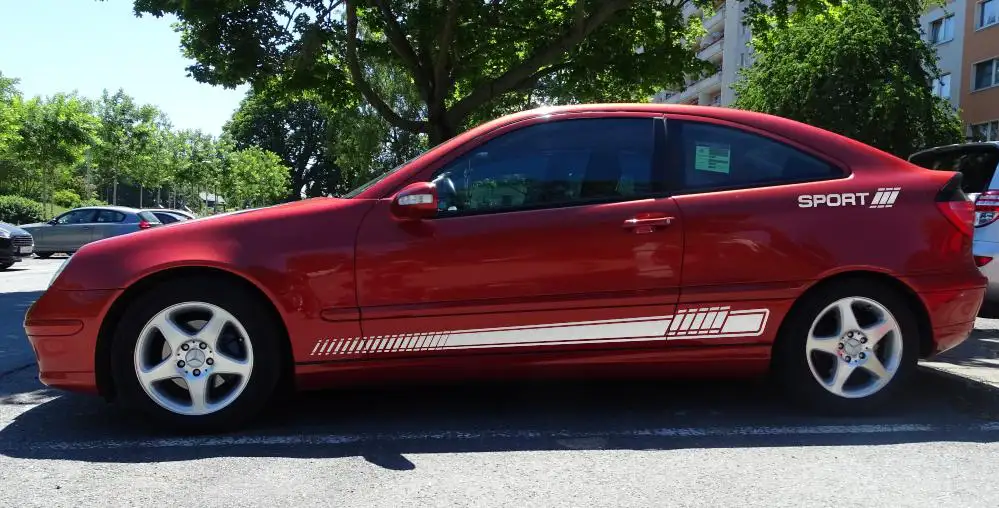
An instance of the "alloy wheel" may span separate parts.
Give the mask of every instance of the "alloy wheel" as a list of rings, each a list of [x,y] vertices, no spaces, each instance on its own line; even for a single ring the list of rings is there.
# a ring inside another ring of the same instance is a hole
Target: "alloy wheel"
[[[901,364],[903,344],[901,328],[892,313],[883,305],[869,298],[857,297],[847,297],[835,301],[820,312],[812,323],[805,345],[805,354],[809,368],[815,380],[828,391],[835,395],[846,398],[863,398],[877,393],[889,383]]]
[[[221,410],[236,400],[246,387],[253,370],[253,347],[244,326],[230,313],[216,305],[203,302],[184,302],[167,307],[152,317],[143,328],[136,343],[134,354],[135,373],[142,388],[155,403],[174,413],[184,415],[205,415]]]

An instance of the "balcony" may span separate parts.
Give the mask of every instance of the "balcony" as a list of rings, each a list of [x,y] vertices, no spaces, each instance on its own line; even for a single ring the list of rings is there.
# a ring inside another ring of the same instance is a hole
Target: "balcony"
[[[697,57],[702,60],[718,63],[721,57],[724,43],[724,33],[720,31],[709,34],[699,43],[699,49]]]
[[[703,25],[707,31],[724,30],[724,25],[726,9],[723,3],[713,16],[707,19],[703,20]]]
[[[692,83],[685,89],[669,96],[666,102],[676,104],[685,104],[697,99],[700,94],[720,92],[721,88],[721,71],[711,75]]]

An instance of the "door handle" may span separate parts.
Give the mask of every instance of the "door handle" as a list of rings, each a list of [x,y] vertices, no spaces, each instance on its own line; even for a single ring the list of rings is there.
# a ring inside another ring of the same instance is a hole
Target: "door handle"
[[[656,228],[669,226],[674,222],[674,217],[655,213],[643,213],[629,219],[625,220],[622,226],[626,229],[633,230],[635,234],[652,233]]]

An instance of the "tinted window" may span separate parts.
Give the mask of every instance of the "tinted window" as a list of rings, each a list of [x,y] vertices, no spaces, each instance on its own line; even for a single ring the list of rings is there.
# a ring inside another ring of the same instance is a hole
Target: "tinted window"
[[[163,212],[152,212],[161,223],[166,224],[172,223],[181,220],[178,216]]]
[[[160,223],[159,219],[153,213],[146,211],[142,211],[137,213],[141,221],[144,221],[152,223]]]
[[[952,150],[921,152],[910,157],[911,162],[927,169],[947,171],[954,171],[962,173],[962,190],[966,193],[980,193],[988,190],[994,174],[999,164],[999,149],[993,146],[968,146],[960,149]]]
[[[110,210],[102,209],[103,210],[98,210],[94,222],[101,223],[114,223],[123,222],[125,219],[125,215],[122,213],[114,210]]]
[[[459,213],[552,206],[593,201],[620,200],[652,194],[662,190],[662,179],[653,173],[653,156],[655,141],[655,121],[651,119],[620,118],[616,119],[587,119],[547,122],[526,127],[491,140],[453,162],[438,172],[434,179],[437,184],[441,210]]]
[[[668,153],[679,169],[676,175],[678,188],[689,190],[765,185],[828,178],[842,175],[837,168],[797,149],[770,139],[733,128],[690,122],[670,122],[671,149]]]
[[[62,224],[76,224],[93,222],[94,213],[95,211],[91,209],[86,209],[84,210],[74,210],[64,214],[57,219],[57,223]]]

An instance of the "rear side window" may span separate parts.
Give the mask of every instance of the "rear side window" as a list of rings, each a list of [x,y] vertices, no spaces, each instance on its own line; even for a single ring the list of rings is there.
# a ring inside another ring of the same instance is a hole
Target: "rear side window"
[[[172,223],[181,220],[178,216],[175,216],[167,213],[161,212],[154,212],[154,215],[158,218],[161,223],[166,224]]]
[[[670,140],[668,156],[673,163],[675,184],[678,190],[700,190],[769,185],[834,178],[844,174],[838,168],[798,149],[768,138],[733,128],[710,124],[686,121],[669,121],[668,128]]]
[[[962,190],[967,194],[981,193],[989,189],[995,172],[999,163],[999,148],[988,146],[971,147],[935,152],[926,152],[915,154],[910,158],[910,162],[928,169],[946,171],[953,171],[962,173]]]
[[[160,221],[153,213],[146,211],[142,211],[137,214],[139,216],[140,220],[152,223],[160,223]]]
[[[94,222],[99,223],[119,223],[125,221],[125,216],[123,213],[113,210],[103,210],[98,210],[95,218]]]

